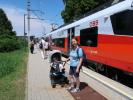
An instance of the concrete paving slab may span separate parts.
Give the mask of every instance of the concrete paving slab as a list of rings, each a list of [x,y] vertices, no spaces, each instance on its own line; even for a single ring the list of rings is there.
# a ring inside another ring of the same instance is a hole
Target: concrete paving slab
[[[41,58],[41,54],[40,54],[39,50],[35,49],[36,50],[34,54],[29,54],[28,70],[27,81],[27,100],[74,100],[74,99],[71,95],[66,89],[59,86],[55,87],[57,88],[52,88],[51,85],[49,77],[49,73],[50,67],[48,61],[48,59],[45,59],[45,60]]]

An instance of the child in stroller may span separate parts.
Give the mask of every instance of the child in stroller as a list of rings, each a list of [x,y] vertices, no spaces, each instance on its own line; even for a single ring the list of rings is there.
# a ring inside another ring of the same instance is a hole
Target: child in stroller
[[[66,62],[65,61],[61,61],[61,53],[59,52],[54,52],[51,56],[51,60],[50,65],[51,69],[50,67],[50,75],[51,85],[54,89],[56,86],[56,84],[59,84],[63,87],[67,82],[68,84],[68,80],[66,76],[65,75],[65,68],[64,67]]]

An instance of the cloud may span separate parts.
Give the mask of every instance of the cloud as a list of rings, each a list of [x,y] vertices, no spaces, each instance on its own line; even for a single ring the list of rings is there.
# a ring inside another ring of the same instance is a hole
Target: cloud
[[[24,30],[24,13],[26,13],[26,11],[22,9],[14,7],[15,6],[0,5],[0,9],[1,7],[5,12],[8,18],[11,22],[13,26],[13,30],[16,31],[18,36],[23,36]],[[41,36],[43,35],[41,34],[47,33],[51,31],[51,26],[49,21],[43,21],[32,19],[30,21],[30,35]],[[27,31],[27,19],[26,21],[26,33]],[[36,16],[31,15],[34,17]]]

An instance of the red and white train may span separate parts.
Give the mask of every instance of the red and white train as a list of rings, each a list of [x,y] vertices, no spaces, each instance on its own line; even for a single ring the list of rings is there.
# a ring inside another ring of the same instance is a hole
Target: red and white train
[[[101,71],[106,72],[107,72],[109,76],[111,72],[111,76],[113,76],[113,78],[117,79],[120,72],[123,72],[133,76],[133,0],[116,0],[113,2],[102,6],[99,10],[99,11],[92,13],[85,17],[81,19],[62,27],[58,28],[58,29],[51,32],[46,35],[53,43],[52,48],[60,50],[63,53],[67,55],[69,51],[71,48],[71,41],[72,37],[77,37],[81,48],[83,49],[87,57],[88,62],[91,62],[92,65],[95,70],[101,72]],[[115,1],[117,1],[119,2],[115,2]]]

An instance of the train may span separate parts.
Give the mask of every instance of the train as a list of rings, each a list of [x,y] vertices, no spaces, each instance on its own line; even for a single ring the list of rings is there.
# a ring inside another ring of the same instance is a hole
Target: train
[[[95,10],[95,9],[85,15],[81,18],[73,21],[73,22],[66,25],[62,26],[55,30],[47,34],[46,35],[46,36],[52,44],[52,49],[57,49],[61,51],[64,55],[68,55],[70,51],[72,46],[71,41],[73,37],[77,38],[81,48],[83,49],[86,55],[86,58],[88,62],[88,66],[87,67],[97,72],[106,74],[107,76],[113,78],[111,79],[118,80],[122,75],[120,74],[126,74],[132,77],[133,80],[133,0],[115,0],[103,5]]]

